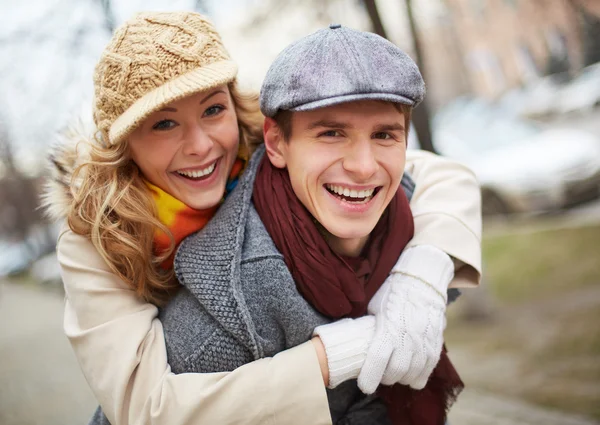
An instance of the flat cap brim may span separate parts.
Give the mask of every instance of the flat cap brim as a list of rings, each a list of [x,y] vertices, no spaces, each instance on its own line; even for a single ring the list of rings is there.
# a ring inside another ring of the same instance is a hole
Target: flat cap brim
[[[290,109],[292,111],[298,112],[305,111],[309,111],[317,109],[336,105],[344,103],[365,100],[378,100],[407,105],[411,107],[415,105],[414,101],[408,98],[398,95],[386,93],[366,93],[364,94],[354,94],[331,97],[332,98],[322,99],[304,104]]]

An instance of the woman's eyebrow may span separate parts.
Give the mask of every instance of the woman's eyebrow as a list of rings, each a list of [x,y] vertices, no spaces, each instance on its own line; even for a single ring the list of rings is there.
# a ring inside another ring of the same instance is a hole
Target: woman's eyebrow
[[[210,98],[218,94],[225,94],[225,91],[223,90],[218,90],[208,95],[200,101],[200,105],[201,104],[205,102]]]
[[[210,98],[220,93],[225,94],[225,90],[218,90],[208,95],[202,99],[199,103],[201,104],[205,102]],[[177,112],[177,109],[172,107],[165,107],[161,109],[160,108],[160,112]]]

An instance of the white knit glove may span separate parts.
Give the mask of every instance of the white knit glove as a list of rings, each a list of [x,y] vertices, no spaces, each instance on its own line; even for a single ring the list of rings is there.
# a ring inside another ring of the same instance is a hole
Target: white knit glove
[[[450,257],[442,251],[432,246],[424,245],[410,248],[403,253],[387,279],[369,303],[368,312],[376,316],[376,330],[368,351],[367,357],[358,378],[358,386],[366,394],[372,394],[379,385],[405,384],[415,389],[422,389],[439,360],[443,344],[443,332],[446,326],[445,312],[447,299],[447,288],[454,275],[454,265]]]
[[[366,316],[356,319],[342,319],[326,325],[319,326],[313,331],[313,336],[319,336],[324,346],[328,360],[329,374],[329,383],[328,388],[334,388],[340,384],[348,380],[357,378],[366,358],[369,344],[371,341],[375,328],[375,317],[371,316]]]

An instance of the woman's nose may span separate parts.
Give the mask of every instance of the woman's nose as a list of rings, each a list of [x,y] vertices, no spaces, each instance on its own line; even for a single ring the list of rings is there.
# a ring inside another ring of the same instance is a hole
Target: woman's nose
[[[183,148],[183,153],[187,155],[193,155],[203,157],[208,154],[214,145],[214,142],[210,136],[198,125],[190,127],[186,132]]]

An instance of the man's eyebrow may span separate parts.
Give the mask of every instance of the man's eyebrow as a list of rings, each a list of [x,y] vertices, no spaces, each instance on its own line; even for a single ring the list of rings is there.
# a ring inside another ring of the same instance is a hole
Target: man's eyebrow
[[[345,129],[353,127],[347,123],[330,120],[320,120],[314,122],[309,125],[308,130],[311,130],[320,127],[330,128]]]
[[[382,124],[375,126],[374,130],[379,131],[405,131],[405,127],[403,124],[399,123],[395,123],[393,124]]]

